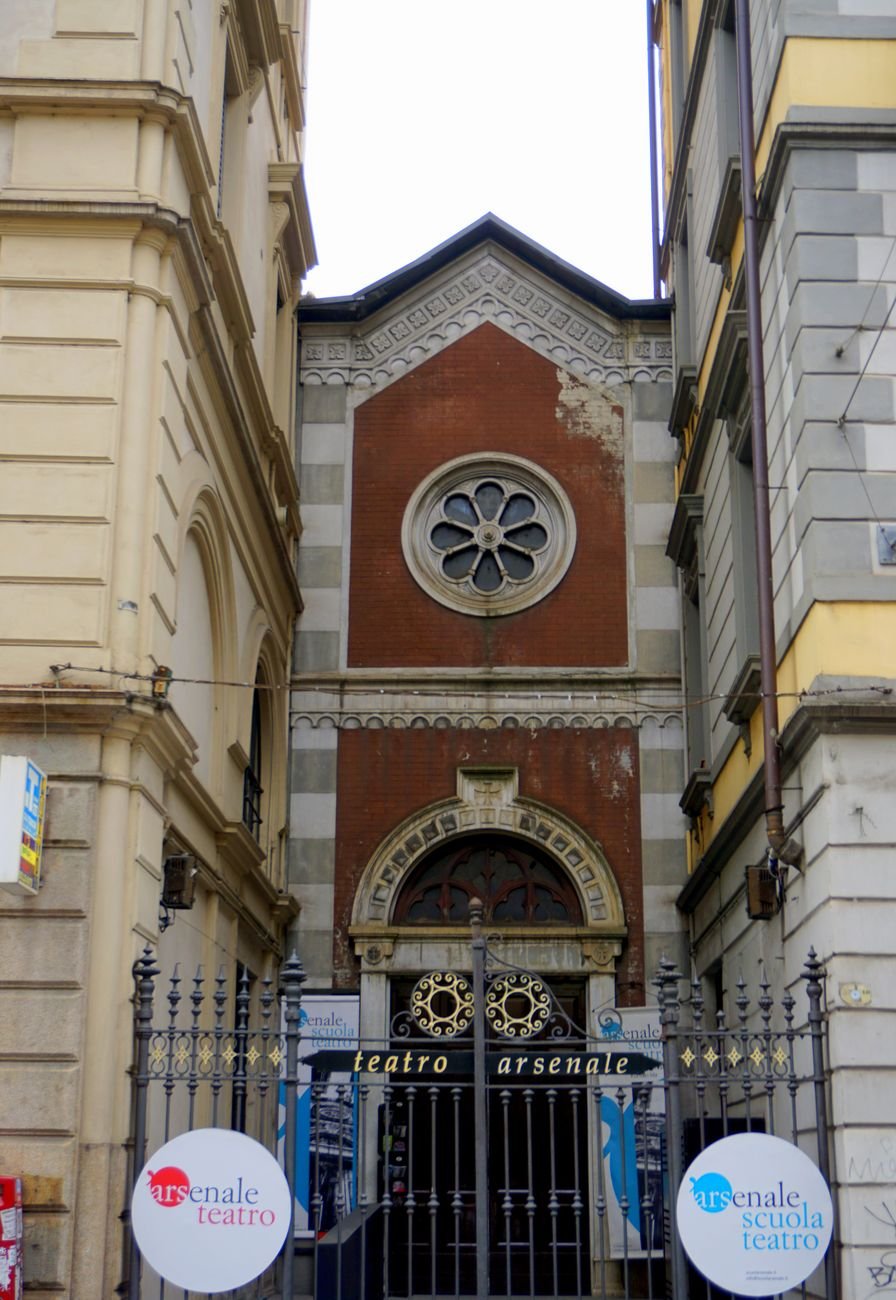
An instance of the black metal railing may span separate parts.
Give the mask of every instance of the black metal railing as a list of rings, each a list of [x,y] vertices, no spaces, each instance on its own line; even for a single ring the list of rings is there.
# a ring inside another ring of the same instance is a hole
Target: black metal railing
[[[135,965],[134,1180],[146,1157],[171,1137],[195,1127],[239,1125],[280,1153],[294,1201],[309,1206],[307,1232],[295,1242],[292,1225],[276,1268],[239,1295],[285,1299],[311,1291],[316,1300],[390,1300],[394,1297],[544,1296],[694,1300],[718,1294],[693,1272],[680,1245],[670,1202],[691,1159],[718,1137],[753,1130],[776,1134],[815,1152],[821,1173],[830,1181],[824,1066],[823,968],[812,951],[803,972],[808,1006],[800,1012],[795,988],[776,995],[763,975],[754,998],[741,980],[730,1008],[707,1013],[700,981],[689,983],[665,960],[656,977],[663,1059],[639,1057],[640,1042],[623,1034],[595,1037],[574,1021],[544,980],[506,962],[491,950],[474,908],[469,970],[423,976],[381,1040],[352,1039],[349,1050],[320,1050],[300,1061],[302,965],[294,955],[283,965],[278,986],[243,973],[235,993],[225,971],[207,981],[201,970],[187,983],[176,968],[157,1007],[158,968],[149,947]],[[127,1300],[170,1300],[183,1293],[141,1273],[139,1251],[130,1240]],[[297,1188],[297,1135],[307,1156],[307,1185]],[[826,1260],[826,1300],[837,1297],[831,1249]]]

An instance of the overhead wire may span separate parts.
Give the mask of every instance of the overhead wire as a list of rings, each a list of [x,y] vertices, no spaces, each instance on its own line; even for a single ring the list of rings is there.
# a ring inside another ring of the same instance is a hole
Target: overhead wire
[[[614,706],[619,712],[634,711],[654,713],[659,709],[688,709],[729,699],[729,692],[707,693],[696,696],[668,693],[658,686],[656,697],[615,692],[609,682],[598,691],[589,686],[551,690],[541,685],[533,695],[520,691],[494,689],[499,683],[490,682],[477,685],[487,685],[490,699],[501,699],[532,708],[546,702],[565,701],[571,704],[575,695],[578,710],[588,707],[584,696],[591,695],[591,702],[604,710]],[[268,683],[219,678],[181,677],[173,675],[164,679],[168,687],[179,684],[271,691],[289,691],[297,694],[346,697],[377,696],[440,700],[440,707],[430,711],[443,714],[451,685],[450,680],[439,686],[405,686],[400,683],[383,685],[373,682],[354,682],[341,679],[332,683],[303,683],[299,680]],[[151,685],[159,679],[152,674],[122,671],[112,668],[66,664],[52,666],[57,682],[0,683],[0,690],[34,691],[50,698],[57,693],[76,693],[84,690],[83,686],[61,684],[57,676],[64,672],[94,673]],[[852,686],[837,685],[813,689],[774,692],[778,699],[824,698],[835,695],[876,693],[887,697],[894,689],[884,684],[872,683]],[[476,685],[458,694],[457,702],[475,697],[480,692]],[[764,693],[757,691],[749,693],[758,700]],[[154,699],[151,693],[139,698]]]

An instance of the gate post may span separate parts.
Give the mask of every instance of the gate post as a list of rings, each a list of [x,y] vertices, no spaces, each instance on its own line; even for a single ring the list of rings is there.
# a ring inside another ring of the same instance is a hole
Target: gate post
[[[147,1102],[149,1079],[149,1046],[152,1033],[154,982],[160,972],[155,963],[151,948],[147,945],[133,967],[133,975],[135,982],[135,1028],[136,1050],[134,1081],[134,1137],[130,1186],[130,1196],[126,1210],[129,1239],[127,1295],[129,1300],[139,1300],[141,1261],[134,1234],[131,1218],[131,1201],[145,1157]]]
[[[811,946],[801,977],[806,980],[808,1003],[808,1022],[811,1041],[818,1163],[819,1169],[826,1183],[830,1187],[831,1179],[829,1155],[824,1052],[824,1018],[821,1003],[825,974],[823,963],[818,959],[815,949]],[[837,1300],[837,1286],[834,1253],[833,1237],[825,1256],[825,1272],[827,1300]]]
[[[672,962],[663,956],[654,982],[658,990],[658,999],[661,1015],[666,1123],[666,1144],[669,1190],[669,1204],[667,1208],[670,1238],[673,1300],[689,1300],[687,1266],[678,1231],[676,1216],[676,1201],[682,1176],[681,1155],[682,1120],[678,1068],[678,1027],[680,1011],[679,982],[683,977]]]
[[[470,900],[469,908],[472,936],[471,940],[474,1005],[474,1117],[476,1260],[476,1300],[488,1300],[488,1227],[489,1223],[487,1177],[488,1144],[486,1084],[485,999],[485,941],[482,935],[483,904],[476,898]]]
[[[293,1274],[295,1249],[294,1232],[296,1177],[296,1104],[298,1077],[298,1050],[300,1034],[299,1024],[301,1001],[301,987],[307,978],[302,963],[294,951],[281,969],[280,989],[284,1002],[285,1046],[284,1102],[285,1106],[284,1169],[290,1193],[289,1221],[282,1256],[281,1286],[282,1300],[293,1300]]]

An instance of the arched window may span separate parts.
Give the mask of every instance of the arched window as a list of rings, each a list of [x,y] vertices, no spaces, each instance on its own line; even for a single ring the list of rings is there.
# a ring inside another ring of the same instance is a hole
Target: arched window
[[[480,835],[436,849],[412,873],[398,897],[393,918],[397,924],[465,924],[469,919],[469,901],[475,897],[483,901],[485,922],[523,925],[582,924],[582,911],[574,888],[562,870],[533,846],[511,838]]]
[[[262,796],[264,792],[262,785],[262,747],[262,705],[261,694],[256,685],[253,697],[250,732],[249,763],[244,772],[243,811],[243,822],[257,841],[260,837],[260,832],[262,821]]]

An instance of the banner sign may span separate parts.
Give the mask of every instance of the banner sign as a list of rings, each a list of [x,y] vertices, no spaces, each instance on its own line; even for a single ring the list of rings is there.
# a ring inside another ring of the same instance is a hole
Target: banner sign
[[[639,1051],[576,1052],[572,1051],[524,1052],[511,1050],[506,1052],[488,1052],[485,1058],[489,1075],[513,1077],[530,1077],[636,1075],[658,1068],[658,1062]],[[318,1050],[305,1060],[317,1069],[353,1073],[377,1073],[398,1076],[453,1074],[473,1074],[474,1056],[472,1051],[426,1052],[416,1049],[393,1052],[380,1048],[375,1051]]]
[[[662,1083],[662,1045],[659,1007],[630,1008],[604,1008],[595,1014],[597,1035],[618,1055],[624,1048],[639,1065],[627,1072],[625,1096],[621,1103],[614,1092],[601,1097],[601,1123],[600,1154],[603,1164],[610,1258],[638,1258],[663,1252],[663,1146],[665,1134],[665,1107]]]
[[[41,855],[45,814],[47,783],[47,775],[26,757],[5,755],[0,758],[0,886],[14,892],[36,893],[39,887]]]
[[[133,1232],[142,1257],[159,1276],[188,1291],[212,1294],[232,1290],[257,1278],[277,1257],[288,1232],[290,1205],[289,1186],[276,1160],[261,1144],[243,1134],[229,1130],[210,1128],[191,1131],[170,1141],[157,1151],[138,1176],[131,1204]]]
[[[709,1281],[740,1296],[765,1297],[787,1291],[806,1280],[823,1259],[832,1234],[833,1212],[829,1190],[816,1165],[797,1147],[781,1139],[760,1132],[730,1136],[708,1146],[688,1168],[678,1193],[676,1214],[681,1243],[694,1264]]]
[[[346,1214],[356,1202],[356,1179],[355,1156],[357,1127],[356,1094],[351,1085],[351,1064],[346,1065],[343,1058],[351,1058],[358,1041],[360,1029],[360,1000],[358,994],[310,993],[302,996],[299,1024],[300,1032],[296,1122],[295,1236],[302,1237],[325,1232],[335,1224],[338,1203]],[[281,1083],[280,1138],[285,1139],[285,1093]],[[317,1221],[312,1221],[311,1198],[316,1193],[320,1198]]]

